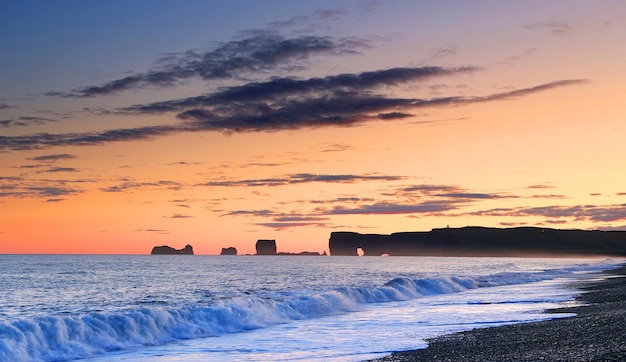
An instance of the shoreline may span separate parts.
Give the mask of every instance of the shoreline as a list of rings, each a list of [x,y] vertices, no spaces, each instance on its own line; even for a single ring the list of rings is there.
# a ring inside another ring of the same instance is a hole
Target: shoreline
[[[581,305],[559,308],[546,311],[552,313],[576,313],[574,317],[558,318],[549,320],[477,329],[440,336],[427,340],[429,346],[424,349],[396,352],[382,358],[371,360],[377,362],[442,361],[561,361],[620,361],[626,359],[626,263],[622,266],[599,273],[602,279],[583,280],[578,288],[582,293],[576,299]]]

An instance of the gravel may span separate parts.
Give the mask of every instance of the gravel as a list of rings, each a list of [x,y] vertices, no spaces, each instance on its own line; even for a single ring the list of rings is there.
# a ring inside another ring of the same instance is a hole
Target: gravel
[[[626,265],[622,267],[604,272],[603,277],[581,283],[577,288],[584,292],[577,299],[582,305],[553,310],[549,312],[575,313],[577,316],[536,322],[479,329],[442,336],[428,340],[429,345],[426,349],[398,352],[374,361],[383,362],[428,361],[607,361],[626,361]]]

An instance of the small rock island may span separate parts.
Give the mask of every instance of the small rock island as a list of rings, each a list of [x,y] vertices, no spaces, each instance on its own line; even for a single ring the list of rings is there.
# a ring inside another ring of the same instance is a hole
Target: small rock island
[[[220,255],[238,255],[238,252],[236,248],[234,247],[228,247],[226,248],[222,248]]]
[[[193,248],[191,245],[187,245],[182,249],[176,249],[166,245],[162,245],[164,246],[154,246],[151,252],[151,255],[194,255]]]

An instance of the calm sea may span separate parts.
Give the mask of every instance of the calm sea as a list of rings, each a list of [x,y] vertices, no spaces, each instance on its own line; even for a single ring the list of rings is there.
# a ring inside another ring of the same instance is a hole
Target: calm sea
[[[425,338],[467,329],[559,317],[542,312],[547,309],[572,301],[578,292],[571,287],[572,279],[591,277],[591,273],[617,266],[618,261],[610,259],[447,258],[407,257],[222,256],[0,255],[0,361],[61,361],[79,359],[102,361],[302,361],[321,360],[354,361],[383,356],[393,351],[425,347]]]

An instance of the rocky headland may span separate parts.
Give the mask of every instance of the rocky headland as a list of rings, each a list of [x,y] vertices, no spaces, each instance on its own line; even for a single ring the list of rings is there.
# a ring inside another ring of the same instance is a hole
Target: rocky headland
[[[434,229],[428,232],[404,232],[389,234],[361,234],[353,232],[332,232],[329,242],[330,255],[358,255],[359,248],[364,255],[417,256],[584,256],[626,256],[626,231],[568,230],[532,227],[502,228],[472,227]]]

